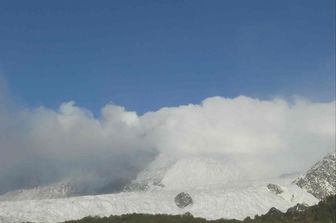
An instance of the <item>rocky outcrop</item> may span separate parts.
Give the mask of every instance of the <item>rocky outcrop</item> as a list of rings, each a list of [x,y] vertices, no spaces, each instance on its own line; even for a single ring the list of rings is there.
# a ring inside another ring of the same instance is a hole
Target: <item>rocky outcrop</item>
[[[267,187],[271,192],[277,195],[283,193],[283,189],[278,185],[274,184],[268,184]]]
[[[284,215],[283,214],[281,211],[274,207],[272,207],[267,213],[266,215],[276,217]]]
[[[288,209],[286,213],[290,214],[294,214],[298,212],[302,212],[308,209],[310,207],[307,204],[303,203],[298,203],[298,204]]]
[[[317,162],[306,174],[305,176],[301,177],[294,182],[300,187],[304,189],[315,196],[315,197],[319,199],[323,199],[328,196],[336,194],[336,156],[335,152],[333,152],[324,157],[321,161]]]
[[[184,208],[188,206],[193,204],[193,202],[192,198],[188,193],[182,192],[177,195],[176,194],[175,200],[175,204],[180,208]]]

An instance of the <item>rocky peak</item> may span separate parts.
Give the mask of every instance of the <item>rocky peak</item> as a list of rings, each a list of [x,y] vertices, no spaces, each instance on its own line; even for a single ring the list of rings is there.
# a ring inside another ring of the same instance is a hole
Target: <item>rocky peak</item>
[[[281,211],[274,207],[272,207],[267,213],[267,215],[272,216],[281,216],[283,213]]]
[[[304,189],[315,196],[315,197],[319,199],[323,199],[330,195],[336,194],[336,154],[334,151],[323,158],[323,159],[318,162],[303,176],[294,181],[298,186]]]

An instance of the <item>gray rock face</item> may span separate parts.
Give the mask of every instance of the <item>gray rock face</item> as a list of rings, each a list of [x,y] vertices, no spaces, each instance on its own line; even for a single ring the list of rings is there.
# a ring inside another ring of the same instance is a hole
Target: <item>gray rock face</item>
[[[298,212],[302,212],[306,210],[306,208],[307,210],[309,206],[307,204],[301,203],[303,204],[298,203],[298,204],[288,209],[286,213],[293,214],[297,213]]]
[[[334,152],[324,157],[321,161],[318,162],[307,172],[305,176],[301,177],[294,181],[298,186],[304,189],[315,196],[315,197],[319,199],[323,199],[328,196],[336,194],[336,153]]]
[[[278,185],[274,184],[268,184],[267,187],[269,190],[275,194],[279,194],[283,193],[283,192],[282,188]]]
[[[175,200],[175,204],[180,208],[184,208],[188,206],[193,204],[193,202],[192,198],[188,193],[182,192],[177,195],[176,194]]]
[[[279,210],[274,207],[272,207],[267,213],[267,215],[272,216],[281,216],[283,213]]]

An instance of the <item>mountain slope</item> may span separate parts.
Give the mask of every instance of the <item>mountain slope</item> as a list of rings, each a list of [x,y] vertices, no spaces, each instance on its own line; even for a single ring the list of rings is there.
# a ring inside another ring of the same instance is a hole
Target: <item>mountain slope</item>
[[[147,190],[137,190],[107,195],[87,196],[48,200],[33,200],[9,202],[0,202],[0,216],[4,219],[2,223],[9,223],[26,221],[51,223],[74,219],[78,219],[88,216],[103,216],[118,215],[130,213],[167,214],[182,214],[190,211],[194,216],[208,219],[229,218],[243,219],[247,216],[266,213],[272,206],[284,211],[298,203],[306,203],[311,206],[319,201],[314,196],[292,183],[293,176],[270,179],[250,181],[242,181],[234,171],[240,172],[235,163],[214,158],[204,157],[193,157],[172,161],[168,161],[164,164],[158,163],[152,166],[161,165],[161,168],[148,170],[141,174],[137,181],[140,185],[156,182],[156,186],[147,184]],[[182,192],[188,193],[194,202],[184,208],[179,208],[175,202],[175,197]],[[282,189],[280,193],[275,193],[266,186],[271,183]]]
[[[166,171],[160,183],[167,190],[176,190],[199,189],[206,189],[214,187],[224,187],[229,184],[235,182],[239,181],[240,176],[240,172],[238,165],[231,161],[224,160],[204,157],[192,157],[178,160]]]
[[[317,198],[322,199],[330,195],[336,194],[336,154],[334,151],[323,158],[323,159],[318,162],[309,170],[307,172],[303,177],[298,178],[295,182],[298,186],[306,190]]]
[[[144,191],[153,189],[158,187],[159,188],[163,187],[162,183],[161,182],[165,174],[168,170],[176,161],[177,160],[173,157],[167,156],[160,154],[153,162],[149,164],[149,166],[139,173],[136,178],[130,184],[125,187],[125,191]]]
[[[325,186],[330,184],[332,186],[335,179],[334,170],[335,154],[330,154],[310,169],[302,180],[308,186],[299,188],[300,183],[293,183],[297,175],[287,175],[272,179],[262,179],[250,181],[242,181],[237,163],[219,158],[201,157],[190,157],[177,160],[160,157],[139,175],[126,192],[104,195],[73,197],[69,198],[38,200],[6,201],[0,202],[0,223],[13,223],[26,221],[51,223],[82,218],[86,216],[101,216],[120,215],[130,213],[165,214],[182,214],[188,211],[195,216],[210,219],[228,218],[243,219],[248,216],[264,214],[273,206],[283,212],[298,203],[304,203],[308,205],[315,205],[319,200],[311,194],[315,189],[317,194],[333,193],[333,187]],[[182,192],[187,193],[193,201],[191,205],[181,208],[176,205],[175,197]]]
[[[143,190],[148,191],[163,188],[167,190],[176,190],[196,189],[218,187],[224,187],[224,186],[241,180],[243,177],[241,173],[243,172],[236,161],[227,159],[220,157],[205,157],[195,156],[178,159],[174,159],[173,157],[165,156],[160,156],[149,165],[146,169],[139,173],[137,177],[130,185],[126,187],[126,191],[132,191]]]
[[[189,212],[198,217],[203,217],[207,219],[230,218],[244,219],[247,216],[252,216],[265,213],[273,206],[280,210],[284,211],[297,203],[306,203],[310,205],[314,204],[319,201],[308,193],[293,184],[281,185],[286,192],[283,196],[279,196],[268,190],[264,183],[263,184],[246,186],[239,188],[226,188],[208,191],[202,190],[201,191],[193,190],[188,192],[192,197],[194,202],[192,206],[181,209],[175,205],[174,198],[180,191],[166,190],[160,190],[148,192],[128,192],[106,195],[76,197],[63,199],[43,200],[37,200],[10,202],[0,202],[0,216],[6,219],[11,219],[4,222],[18,222],[22,221],[41,222],[59,222],[74,219],[79,219],[89,215],[94,216],[100,216],[119,215],[129,213],[142,213],[157,214],[161,213],[170,214],[180,214]]]
[[[72,184],[71,182],[60,182],[62,183],[58,183],[47,186],[30,188],[31,189],[22,189],[9,192],[4,194],[0,196],[0,201],[10,201],[31,200],[38,200],[49,199],[64,198],[73,196],[78,195],[75,188]]]
[[[322,222],[329,223],[336,222],[335,210],[336,204],[336,196],[330,196],[316,205],[302,209],[297,209],[298,205],[291,208],[285,213],[280,212],[277,209],[271,208],[267,214],[261,216],[257,216],[252,220],[251,218],[247,218],[243,221],[235,220],[230,220],[224,219],[212,221],[201,218],[196,218],[189,214],[181,215],[159,215],[137,214],[130,214],[119,216],[112,216],[104,218],[94,217],[87,217],[83,219],[79,220],[64,222],[65,223],[118,223],[122,222],[135,223],[146,223],[150,222],[171,223],[240,223],[244,222],[253,223],[285,223],[317,223],[315,222],[324,223]]]

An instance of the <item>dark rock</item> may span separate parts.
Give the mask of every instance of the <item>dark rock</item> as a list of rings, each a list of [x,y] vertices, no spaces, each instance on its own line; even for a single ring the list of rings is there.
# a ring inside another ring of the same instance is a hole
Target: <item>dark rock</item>
[[[274,207],[272,207],[267,213],[266,215],[271,216],[281,216],[284,214],[282,212]]]
[[[301,177],[294,182],[300,187],[304,189],[315,196],[315,197],[319,199],[323,199],[328,196],[336,194],[336,156],[335,152],[333,152],[324,157],[321,161],[317,162],[306,174],[305,176]]]
[[[248,217],[247,217],[242,221],[245,222],[253,222],[253,221],[249,215]]]
[[[193,202],[192,198],[188,193],[182,192],[177,195],[176,194],[175,200],[175,204],[180,208],[184,208],[188,206],[193,204]]]
[[[274,184],[268,184],[267,187],[271,192],[275,194],[279,194],[283,193],[283,192],[282,188],[278,185]]]
[[[288,209],[286,213],[289,214],[294,214],[300,212],[302,212],[308,209],[309,206],[308,205],[303,203],[303,204],[298,203],[298,204]]]
[[[193,217],[193,215],[189,212],[187,212],[183,214],[183,216],[188,217]]]

